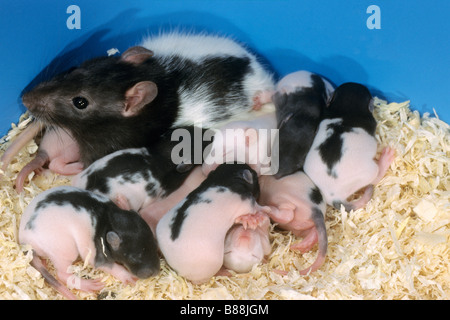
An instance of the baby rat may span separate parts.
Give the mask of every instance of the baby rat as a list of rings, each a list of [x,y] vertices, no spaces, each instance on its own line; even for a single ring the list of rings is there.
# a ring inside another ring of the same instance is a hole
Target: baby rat
[[[164,196],[159,197],[149,204],[144,207],[138,212],[151,228],[152,232],[156,233],[156,226],[160,219],[170,210],[182,200],[191,192],[197,188],[206,178],[202,171],[201,166],[196,166],[190,171],[188,176],[178,188],[170,193],[164,194]]]
[[[32,171],[39,173],[46,167],[56,173],[64,175],[73,175],[78,173],[82,170],[83,166],[79,161],[79,150],[78,146],[71,136],[64,129],[53,127],[47,127],[44,133],[39,146],[38,151],[34,159],[24,166],[17,176],[15,186],[18,193],[22,192],[25,180]],[[15,155],[43,129],[40,123],[34,121],[17,137],[4,153],[1,159],[3,163],[2,169],[5,170]]]
[[[262,205],[268,206],[272,209],[269,215],[272,220],[277,223],[279,228],[290,231],[296,236],[303,237],[302,241],[291,246],[291,249],[298,250],[304,253],[310,250],[318,241],[319,245],[319,251],[315,262],[309,267],[298,272],[303,275],[316,270],[325,262],[328,242],[324,214],[325,216],[326,205],[319,190],[304,172],[299,171],[276,180],[274,176],[260,176],[261,195],[258,202]]]
[[[244,121],[231,121],[217,129],[212,142],[210,151],[205,158],[202,167],[204,174],[207,175],[219,165],[223,163],[228,163],[237,161],[249,164],[252,169],[256,171],[259,176],[262,173],[266,173],[270,171],[270,159],[272,148],[272,131],[276,131],[276,120],[275,111],[262,114],[258,114],[254,118]]]
[[[120,209],[106,197],[73,187],[61,186],[43,192],[33,199],[22,215],[19,231],[19,243],[28,244],[33,248],[33,259],[31,263],[55,289],[69,299],[77,299],[63,283],[75,285],[76,289],[87,291],[93,291],[100,290],[104,284],[97,280],[79,278],[67,271],[68,267],[79,257],[84,260],[88,259],[89,264],[111,274],[125,283],[134,283],[136,278],[145,278],[158,274],[160,264],[156,241],[149,227],[137,213]],[[50,274],[41,258],[50,258],[56,270],[59,281]]]
[[[34,159],[21,169],[16,180],[16,189],[18,192],[22,192],[25,179],[33,171],[40,173],[46,165],[53,172],[63,175],[75,175],[83,170],[83,164],[79,162],[80,158],[79,149],[78,145],[66,130],[55,127],[47,127],[39,146],[38,151]]]
[[[372,96],[366,87],[357,83],[344,83],[336,89],[329,105],[324,112],[324,118],[320,124],[315,138],[310,150],[305,159],[304,170],[321,191],[327,203],[339,209],[341,204],[349,211],[358,209],[365,205],[371,198],[373,191],[373,185],[377,184],[383,177],[394,158],[395,151],[388,147],[384,148],[378,161],[374,160],[377,150],[377,142],[375,137],[376,121],[372,114],[373,108]],[[348,198],[364,187],[365,191],[360,199],[348,202]]]
[[[277,83],[277,90],[272,98],[275,105],[279,132],[279,146],[278,150],[279,154],[279,168],[274,177],[279,178],[291,174],[303,168],[304,161],[314,139],[319,124],[321,120],[322,112],[326,105],[326,103],[333,91],[333,87],[329,82],[318,75],[307,71],[299,71],[288,74]]]
[[[101,57],[86,61],[77,68],[60,74],[25,93],[22,98],[24,104],[34,116],[48,124],[59,126],[68,130],[79,145],[81,161],[85,167],[105,155],[120,149],[148,146],[153,144],[168,128],[199,123],[207,129],[220,122],[251,110],[255,93],[261,90],[273,88],[272,76],[262,66],[254,55],[241,45],[228,38],[215,36],[174,33],[168,33],[145,39],[140,46],[131,47],[120,56]]]
[[[8,166],[19,151],[28,144],[31,140],[35,138],[42,129],[42,125],[33,120],[28,125],[12,142],[8,147],[0,159],[2,163],[2,168],[1,166],[2,171],[6,171]]]
[[[241,273],[249,272],[255,264],[261,263],[271,252],[271,246],[269,238],[270,220],[265,214],[262,222],[254,229],[247,229],[241,224],[235,224],[228,232],[225,239],[224,254],[223,266],[236,272]]]
[[[224,243],[227,232],[235,223],[242,223],[246,227],[256,228],[261,222],[262,211],[268,211],[255,202],[259,194],[259,185],[256,172],[245,164],[222,164],[209,174],[199,187],[190,193],[172,209],[162,217],[157,225],[156,232],[159,247],[169,265],[180,275],[195,283],[201,283],[206,281],[220,270],[223,264],[224,254]]]

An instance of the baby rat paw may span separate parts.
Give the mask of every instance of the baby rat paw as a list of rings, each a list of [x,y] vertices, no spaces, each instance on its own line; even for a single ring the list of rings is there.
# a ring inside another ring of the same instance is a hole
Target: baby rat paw
[[[239,223],[243,225],[245,229],[249,228],[254,230],[255,229],[260,226],[264,224],[264,223],[268,217],[265,213],[259,212],[255,212],[257,213],[250,214],[246,214],[239,217],[235,220],[235,223]]]
[[[257,92],[256,92],[253,98],[253,105],[252,109],[255,110],[260,110],[263,104],[270,103],[272,100],[273,91],[267,90],[262,90]]]

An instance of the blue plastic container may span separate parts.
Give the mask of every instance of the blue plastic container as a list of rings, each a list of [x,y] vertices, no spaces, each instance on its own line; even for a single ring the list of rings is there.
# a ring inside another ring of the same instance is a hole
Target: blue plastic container
[[[0,0],[0,76],[1,100],[0,135],[4,135],[25,110],[20,99],[21,91],[31,84],[94,56],[105,55],[108,49],[115,47],[123,52],[127,47],[139,43],[143,36],[161,31],[177,29],[192,31],[204,31],[229,35],[245,43],[262,56],[280,76],[296,70],[305,69],[322,74],[337,85],[347,81],[359,82],[368,86],[374,95],[396,102],[411,100],[412,107],[422,113],[436,111],[441,119],[450,123],[449,82],[450,60],[450,1],[446,0],[325,0],[321,1],[299,0],[124,0],[50,0],[32,1]]]

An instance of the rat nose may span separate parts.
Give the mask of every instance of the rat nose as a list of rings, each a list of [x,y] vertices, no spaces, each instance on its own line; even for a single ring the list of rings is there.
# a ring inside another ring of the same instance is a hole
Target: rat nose
[[[45,108],[46,103],[45,99],[44,99],[37,94],[36,94],[32,91],[23,94],[22,99],[22,103],[31,111]]]
[[[146,268],[140,269],[136,274],[137,277],[141,279],[145,279],[150,277],[155,276],[159,273],[159,267],[157,268],[152,268],[148,267]]]
[[[22,98],[22,102],[28,109],[31,105],[33,100],[32,95],[30,92],[26,92],[28,93],[23,94]]]

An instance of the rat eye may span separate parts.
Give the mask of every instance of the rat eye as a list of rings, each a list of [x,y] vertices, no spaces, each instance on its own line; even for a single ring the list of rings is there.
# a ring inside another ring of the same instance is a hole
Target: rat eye
[[[82,97],[76,97],[72,99],[72,102],[75,107],[79,109],[85,109],[89,104],[88,100],[86,98]]]

